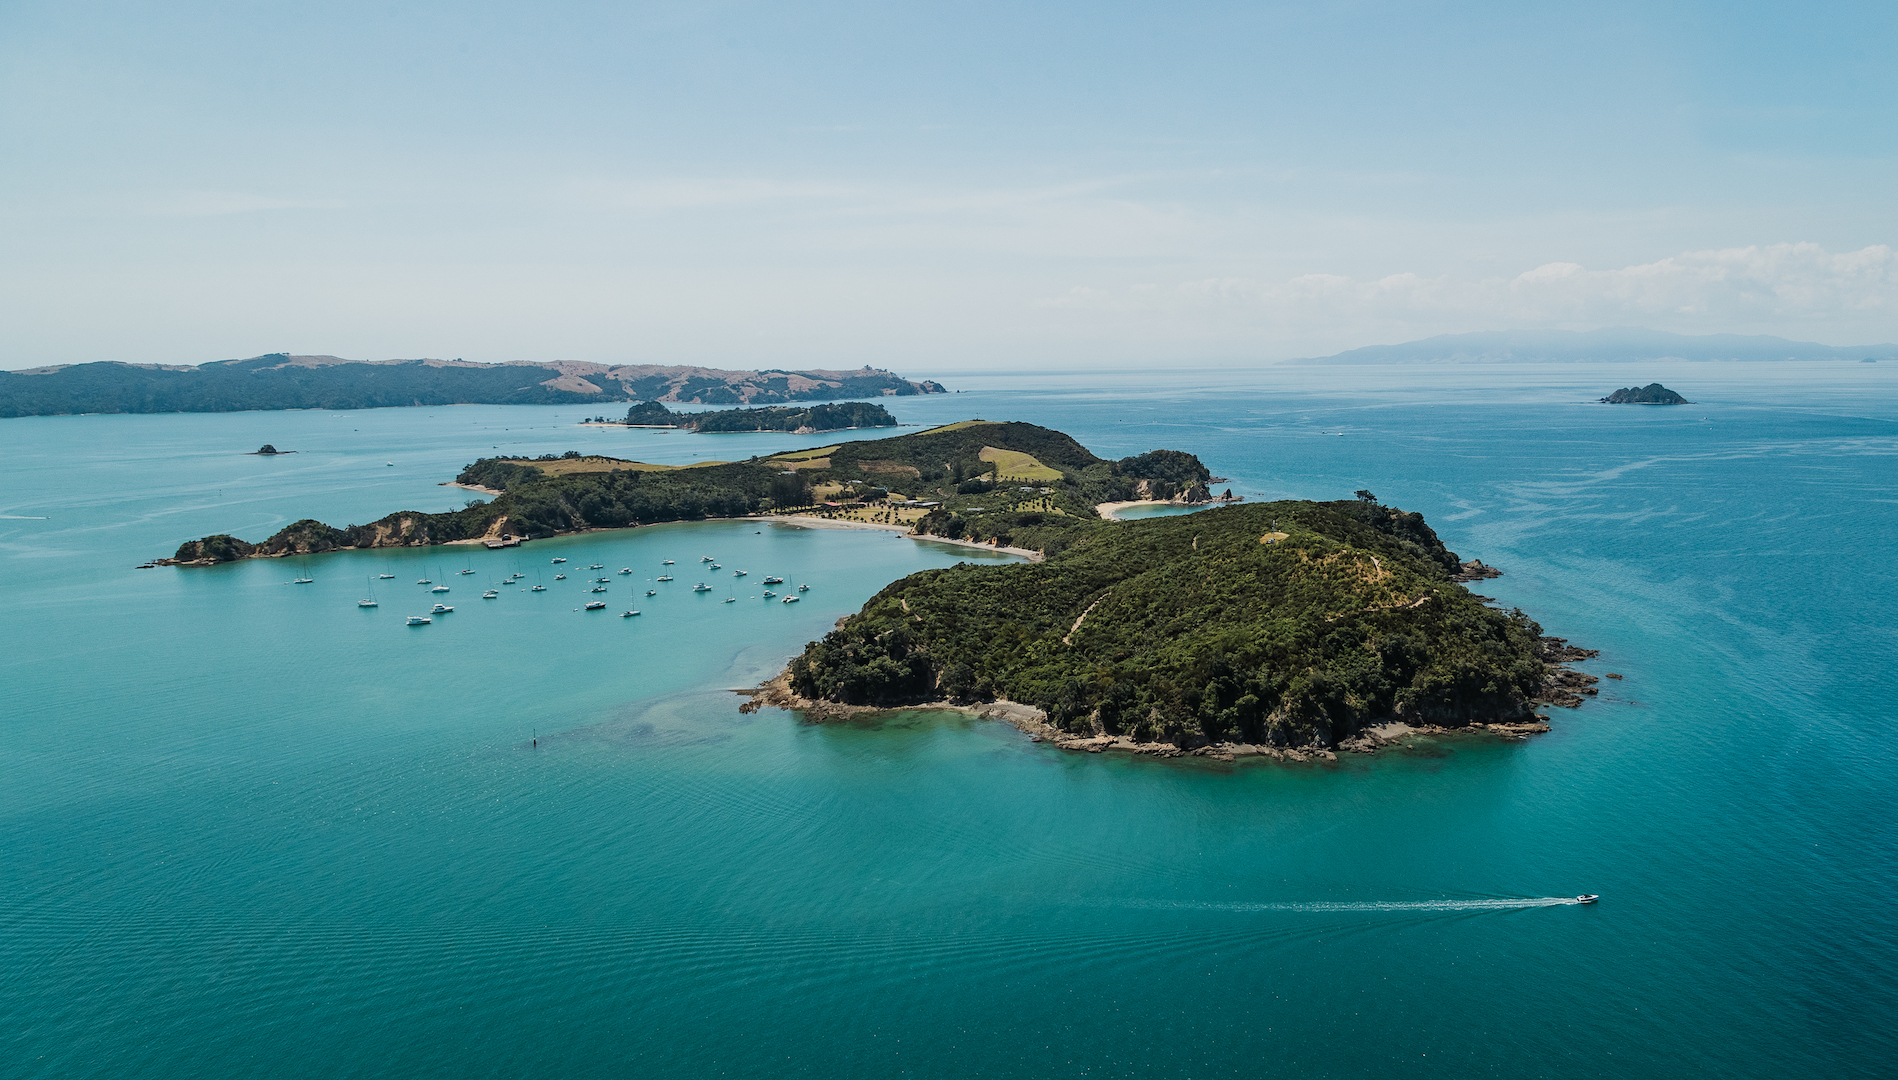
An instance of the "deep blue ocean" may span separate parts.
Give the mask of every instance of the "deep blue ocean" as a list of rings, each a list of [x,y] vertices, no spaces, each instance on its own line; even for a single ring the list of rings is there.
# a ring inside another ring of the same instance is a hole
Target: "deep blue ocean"
[[[1211,372],[1148,376],[937,376],[961,394],[884,402],[907,424],[978,418],[1045,423],[1112,458],[1163,446],[1195,452],[1244,497],[1346,498],[1358,487],[1426,516],[1453,549],[1506,570],[1475,588],[1602,655],[1583,669],[1626,676],[1525,744],[1461,738],[1327,764],[1164,762],[1057,751],[1004,725],[937,713],[814,727],[778,710],[740,716],[737,695],[901,574],[989,555],[877,533],[718,521],[592,534],[496,552],[458,547],[140,570],[135,565],[212,531],[256,540],[304,516],[341,524],[458,505],[473,493],[440,485],[476,456],[581,450],[676,464],[814,444],[811,437],[602,430],[575,426],[590,409],[483,408],[0,419],[0,1075],[7,1077],[1048,1077],[1886,1076],[1898,1058],[1898,692],[1898,366],[1681,364]],[[1697,402],[1680,408],[1607,407],[1591,399],[1657,378]],[[812,586],[796,606],[755,599],[768,572]],[[586,577],[610,575],[608,612],[581,612]],[[423,628],[402,623],[438,599],[457,608]],[[518,569],[526,578],[484,602],[481,589]],[[1591,908],[1549,898],[1602,893]]]

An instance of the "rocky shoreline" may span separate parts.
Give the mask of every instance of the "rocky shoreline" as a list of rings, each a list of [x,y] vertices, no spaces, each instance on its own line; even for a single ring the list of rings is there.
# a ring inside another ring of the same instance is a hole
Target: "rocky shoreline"
[[[1335,761],[1340,753],[1372,754],[1390,748],[1408,748],[1415,737],[1469,736],[1488,735],[1511,741],[1526,741],[1530,735],[1550,732],[1549,718],[1538,714],[1527,720],[1479,722],[1453,727],[1390,720],[1363,729],[1331,747],[1313,745],[1298,747],[1237,743],[1207,743],[1191,747],[1161,742],[1139,742],[1128,736],[1107,734],[1083,735],[1061,730],[1048,723],[1044,710],[1007,699],[975,704],[946,700],[893,707],[854,705],[804,698],[791,689],[789,668],[767,682],[752,689],[734,691],[751,697],[738,711],[749,714],[770,706],[800,713],[807,722],[822,723],[903,711],[953,711],[983,719],[1005,721],[1030,737],[1031,742],[1047,742],[1062,750],[1091,753],[1114,751],[1155,758],[1204,757],[1231,763],[1245,757],[1288,762]],[[1571,652],[1593,657],[1598,651],[1568,648],[1562,639],[1543,639]],[[1548,703],[1572,708],[1580,705],[1583,698],[1570,693],[1574,703],[1552,700]],[[1563,675],[1575,676],[1591,685],[1596,678],[1560,668]]]

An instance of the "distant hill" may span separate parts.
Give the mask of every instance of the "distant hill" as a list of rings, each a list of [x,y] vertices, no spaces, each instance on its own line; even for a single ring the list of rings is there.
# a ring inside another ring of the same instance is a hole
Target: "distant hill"
[[[111,362],[69,365],[0,373],[0,417],[92,413],[216,412],[312,408],[342,409],[459,404],[589,404],[640,400],[739,405],[945,393],[934,381],[912,382],[882,369],[736,371],[689,366],[613,365],[566,361],[489,364],[433,359],[370,361],[279,353],[193,366],[142,365]]]
[[[1838,347],[1761,335],[1685,335],[1634,328],[1606,328],[1590,331],[1527,330],[1481,332],[1439,336],[1400,344],[1364,347],[1328,356],[1291,361],[1297,364],[1362,364],[1560,362],[1635,362],[1661,360],[1717,361],[1722,360],[1771,361],[1848,360],[1898,358],[1898,344]]]
[[[851,429],[899,426],[897,419],[879,404],[852,402],[806,406],[769,406],[760,408],[723,410],[708,412],[672,412],[659,402],[649,401],[633,405],[623,423],[634,426],[668,426],[706,433],[782,431],[804,434]],[[606,422],[604,417],[596,417],[594,422]]]

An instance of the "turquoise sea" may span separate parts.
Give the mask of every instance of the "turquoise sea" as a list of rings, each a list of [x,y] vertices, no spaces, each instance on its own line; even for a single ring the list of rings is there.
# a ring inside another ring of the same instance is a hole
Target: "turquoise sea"
[[[210,531],[258,539],[297,518],[361,522],[398,508],[446,509],[473,493],[438,485],[478,455],[580,450],[669,462],[744,456],[813,440],[577,428],[585,410],[491,407],[0,420],[0,1074],[9,1077],[1207,1076],[1879,1076],[1898,1058],[1898,758],[1892,741],[1898,654],[1898,371],[1891,365],[1679,365],[1172,373],[1161,390],[1134,376],[937,376],[965,393],[885,402],[907,423],[1013,418],[1062,428],[1107,457],[1166,446],[1195,452],[1244,496],[1345,498],[1358,487],[1427,516],[1453,549],[1507,571],[1475,587],[1603,655],[1584,668],[1626,676],[1526,744],[1454,739],[1383,756],[1301,766],[1068,755],[999,724],[934,713],[817,727],[777,711],[740,716],[735,696],[902,573],[990,555],[875,533],[719,521],[569,537],[500,552],[454,547],[180,569],[134,567]],[[1698,402],[1680,409],[1593,406],[1607,390],[1658,378]],[[754,599],[771,572],[812,586],[796,606]],[[586,578],[610,575],[607,612],[580,612]],[[438,598],[457,608],[424,628],[402,625]],[[480,589],[517,569],[526,580],[485,602]],[[264,441],[297,455],[251,457]]]

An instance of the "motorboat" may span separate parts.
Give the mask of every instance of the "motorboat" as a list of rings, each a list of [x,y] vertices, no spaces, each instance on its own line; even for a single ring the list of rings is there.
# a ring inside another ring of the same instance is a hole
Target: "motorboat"
[[[711,563],[709,569],[716,570],[721,568],[720,564],[715,562]]]
[[[537,592],[546,591],[546,586],[538,584],[533,586],[530,591]]]
[[[602,583],[600,584],[610,583],[611,578],[608,576],[603,576],[592,579],[595,583]]]
[[[656,595],[656,589],[648,589],[645,595],[649,597]]]
[[[563,573],[555,575],[555,580],[565,580],[567,576]]]
[[[807,591],[811,588],[808,584],[800,584],[796,590],[801,593]]]
[[[379,580],[394,580],[395,575],[388,573],[378,575]]]
[[[608,591],[605,585],[595,585],[592,589],[588,590],[592,593],[603,593]]]
[[[674,565],[674,560],[667,559],[669,560],[663,560],[663,565],[668,565],[666,566]]]
[[[743,570],[736,570],[732,573],[734,577],[741,578],[747,576],[748,572]]]
[[[621,575],[631,575],[634,571],[629,567],[623,567],[618,573]]]
[[[765,590],[762,595],[764,599],[770,599],[775,598],[776,594],[770,590]]]
[[[455,609],[451,606],[438,603],[432,607],[431,614],[443,614],[450,613]]]
[[[592,570],[598,570],[604,568],[603,564],[590,564],[588,568]]]
[[[409,616],[406,620],[406,625],[411,626],[416,626],[429,625],[432,621],[429,617],[423,616]]]
[[[554,564],[563,564],[568,561],[562,557],[555,557],[550,561]]]
[[[490,589],[481,594],[483,599],[493,599],[498,598],[498,590]]]
[[[1582,894],[1575,898],[1577,904],[1595,904],[1600,898],[1598,894]]]
[[[783,584],[785,579],[778,576],[769,576],[763,579],[763,584],[768,585]]]
[[[703,592],[712,591],[710,586],[702,582],[695,584],[692,591],[697,592]]]
[[[590,601],[585,606],[585,610],[603,610],[606,606],[605,601]]]
[[[714,560],[714,558],[710,556],[704,556],[700,559],[702,563],[712,563]]]

